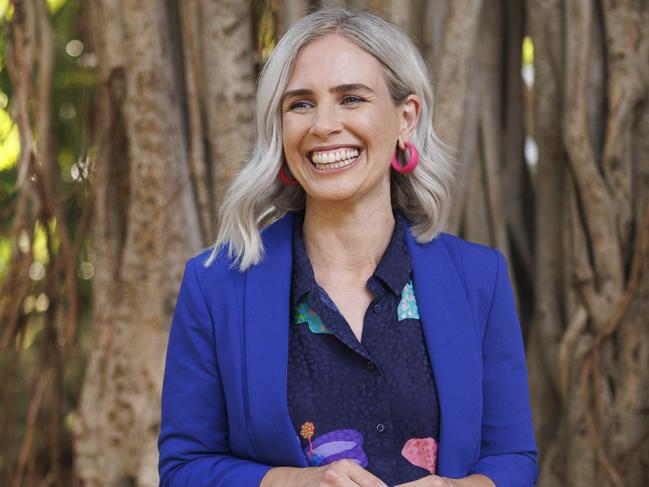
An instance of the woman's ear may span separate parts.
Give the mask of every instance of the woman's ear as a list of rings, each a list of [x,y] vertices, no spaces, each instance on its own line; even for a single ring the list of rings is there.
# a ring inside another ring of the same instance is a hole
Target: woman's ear
[[[412,135],[420,117],[421,107],[420,99],[417,95],[411,94],[406,97],[400,106],[401,123],[401,127],[399,135],[401,140],[411,140]]]

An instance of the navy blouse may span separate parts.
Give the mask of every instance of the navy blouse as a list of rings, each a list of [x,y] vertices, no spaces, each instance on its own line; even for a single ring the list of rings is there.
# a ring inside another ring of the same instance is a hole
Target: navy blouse
[[[364,317],[362,338],[359,342],[333,301],[317,283],[305,247],[302,233],[303,213],[295,218],[293,241],[293,259],[291,304],[293,312],[289,330],[288,381],[288,403],[290,415],[309,466],[323,465],[345,458],[355,461],[389,485],[410,482],[434,473],[436,469],[440,419],[438,397],[417,308],[411,275],[411,263],[404,232],[409,230],[401,214],[395,214],[396,225],[391,240],[374,273],[366,283],[373,297]]]

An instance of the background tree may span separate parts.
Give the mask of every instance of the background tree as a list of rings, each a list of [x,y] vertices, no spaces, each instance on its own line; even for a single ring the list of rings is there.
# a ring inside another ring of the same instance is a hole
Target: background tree
[[[94,59],[75,38],[77,3],[70,0],[64,9],[62,1],[0,2],[0,17],[4,35],[1,43],[0,86],[0,343],[0,374],[3,384],[0,390],[0,484],[9,486],[30,485],[40,481],[52,485],[69,485],[72,462],[69,423],[78,398],[84,358],[75,349],[81,339],[80,324],[86,323],[88,314],[89,280],[93,273],[92,253],[85,238],[91,219],[93,194],[89,179],[88,162],[92,154],[85,135],[92,126],[92,120],[86,118],[92,97]]]
[[[5,235],[0,240],[1,372],[9,378],[0,398],[0,474],[19,487],[44,480],[51,485],[71,485],[71,460],[75,460],[75,479],[82,485],[157,485],[156,446],[161,378],[168,328],[185,259],[213,241],[223,191],[251,148],[254,133],[252,116],[255,77],[279,36],[293,22],[317,6],[344,5],[381,12],[411,34],[432,70],[435,98],[434,123],[443,140],[455,151],[458,179],[449,232],[502,249],[509,260],[527,344],[531,388],[541,467],[540,486],[649,485],[649,369],[649,284],[647,254],[649,247],[649,4],[635,0],[353,0],[181,0],[177,2],[15,0],[4,10],[7,70],[0,71],[0,82],[19,133],[20,157],[0,159],[1,224]],[[10,155],[10,122],[1,148]],[[6,455],[18,438],[22,448]]]
[[[647,257],[649,238],[649,107],[648,103],[649,69],[649,8],[646,2],[622,1],[585,2],[569,1],[530,1],[528,15],[530,30],[535,42],[538,79],[535,84],[534,131],[540,150],[539,171],[536,182],[537,224],[535,267],[535,311],[529,338],[530,367],[539,445],[544,452],[541,485],[646,485],[649,481],[649,397],[646,393],[649,382],[649,277]]]

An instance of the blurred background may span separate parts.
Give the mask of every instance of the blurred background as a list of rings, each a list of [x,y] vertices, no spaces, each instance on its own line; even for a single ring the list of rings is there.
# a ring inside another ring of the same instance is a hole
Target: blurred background
[[[213,241],[223,191],[249,152],[254,136],[254,91],[258,72],[287,26],[315,7],[334,5],[371,9],[409,31],[431,69],[435,97],[434,124],[442,139],[456,150],[458,177],[449,232],[502,249],[510,264],[526,345],[541,471],[540,486],[649,486],[649,62],[649,2],[638,0],[387,0],[383,1],[231,0],[0,0],[0,379],[0,486],[157,486],[157,440],[162,372],[169,324],[185,260]]]

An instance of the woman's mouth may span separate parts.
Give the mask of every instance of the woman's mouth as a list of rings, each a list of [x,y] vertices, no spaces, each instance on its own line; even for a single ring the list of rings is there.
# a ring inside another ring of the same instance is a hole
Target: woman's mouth
[[[310,153],[308,157],[314,166],[319,171],[330,171],[343,169],[349,167],[356,162],[361,152],[360,148],[341,148],[339,149],[324,151],[315,151]]]

